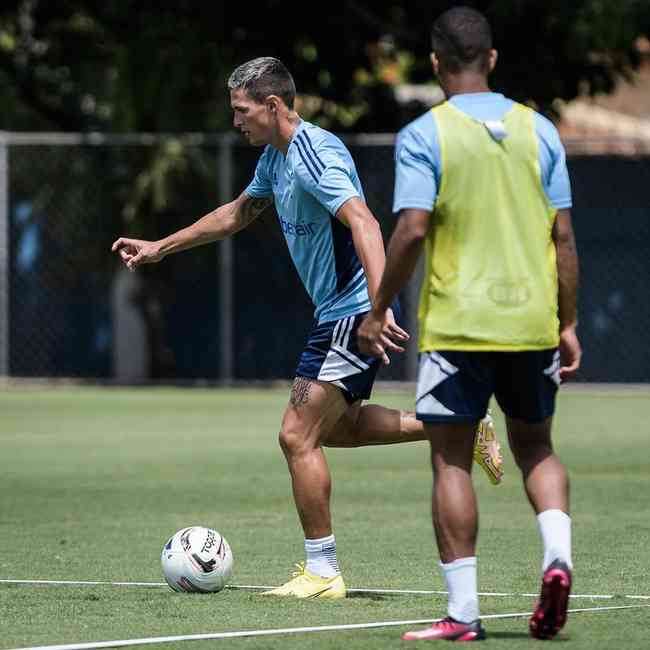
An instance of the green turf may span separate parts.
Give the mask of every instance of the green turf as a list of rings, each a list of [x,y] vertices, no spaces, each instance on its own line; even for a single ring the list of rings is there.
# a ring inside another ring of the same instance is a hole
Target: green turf
[[[276,441],[286,390],[122,389],[65,388],[48,390],[12,389],[0,393],[0,578],[129,581],[160,581],[159,550],[171,533],[184,526],[200,523],[218,528],[228,539],[235,555],[234,584],[279,584],[303,555],[302,536],[293,507],[286,467]],[[0,648],[266,628],[281,628],[429,618],[445,615],[445,597],[380,595],[327,603],[261,598],[251,593],[230,590],[214,595],[176,594],[164,587],[0,586]],[[575,578],[574,593],[617,594],[613,600],[573,600],[573,608],[650,602],[625,600],[624,594],[650,594],[650,516],[649,391],[565,391],[560,398],[555,443],[572,476]],[[399,446],[327,451],[334,479],[333,510],[339,557],[349,587],[442,589],[429,521],[430,473],[425,443]],[[479,586],[482,591],[537,592],[541,545],[511,457],[507,455],[505,484],[495,489],[480,472],[474,473],[481,506]],[[579,648],[648,648],[648,609],[573,615],[558,639]],[[400,645],[401,628],[381,629],[149,646],[171,649],[229,646],[247,648],[390,648]],[[537,646],[527,635],[527,619],[487,622],[488,647],[521,648]],[[483,614],[530,611],[532,597],[484,598],[480,601]],[[394,406],[409,406],[410,394],[379,392],[376,399]]]

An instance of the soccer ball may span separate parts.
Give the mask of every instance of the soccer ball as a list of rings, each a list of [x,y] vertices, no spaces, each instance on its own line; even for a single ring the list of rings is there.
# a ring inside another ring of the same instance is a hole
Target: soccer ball
[[[216,530],[199,526],[194,526],[178,530],[163,547],[161,557],[162,571],[168,585],[175,591],[211,593],[222,590],[231,576],[233,561],[232,551],[226,539]]]

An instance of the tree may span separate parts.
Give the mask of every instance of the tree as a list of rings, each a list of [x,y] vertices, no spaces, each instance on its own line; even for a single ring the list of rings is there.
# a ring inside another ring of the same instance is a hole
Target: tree
[[[207,3],[190,0],[157,3],[120,0],[15,0],[4,2],[0,14],[0,77],[3,82],[3,120],[5,128],[120,131],[207,131],[227,129],[230,121],[225,82],[234,65],[258,55],[275,55],[285,61],[296,77],[301,93],[324,101],[313,104],[314,118],[337,130],[394,130],[400,126],[400,113],[390,86],[407,80],[428,81],[431,75],[428,60],[430,23],[441,11],[459,2],[408,0],[379,3],[357,0],[342,1],[323,18],[306,16],[304,4],[293,0],[268,0],[244,12],[234,3]],[[493,23],[496,44],[502,55],[493,84],[515,98],[531,101],[548,113],[555,98],[572,99],[585,87],[589,92],[608,92],[619,74],[625,74],[636,64],[633,42],[640,33],[650,31],[650,4],[641,0],[606,2],[599,0],[479,0],[469,3],[484,11]]]

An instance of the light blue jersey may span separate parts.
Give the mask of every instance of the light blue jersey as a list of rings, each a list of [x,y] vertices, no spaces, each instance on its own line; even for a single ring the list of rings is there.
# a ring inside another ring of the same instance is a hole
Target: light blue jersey
[[[363,196],[361,184],[351,155],[341,140],[333,134],[302,120],[293,135],[286,157],[274,147],[267,145],[257,164],[254,178],[245,191],[251,197],[273,196],[278,217],[291,255],[299,275],[315,306],[315,317],[319,323],[337,320],[370,310],[371,306],[368,295],[366,277],[354,246],[351,230],[335,217],[338,210],[350,198]]]
[[[441,180],[440,148],[435,120],[430,110],[400,131],[397,138],[395,153],[396,161],[396,173],[393,212],[407,208],[433,210]],[[552,122],[535,112],[535,129],[539,142],[539,161],[543,186],[550,203],[557,209],[570,208],[572,204],[570,183],[566,163],[566,155],[557,131]],[[513,107],[513,101],[497,93],[473,93],[452,96],[449,102],[456,108],[478,120],[500,120]]]

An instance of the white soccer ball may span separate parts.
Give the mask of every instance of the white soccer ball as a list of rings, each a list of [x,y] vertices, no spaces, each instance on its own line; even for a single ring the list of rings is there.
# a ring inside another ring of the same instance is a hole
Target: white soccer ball
[[[199,526],[193,526],[177,531],[163,547],[161,558],[162,570],[167,583],[174,591],[211,593],[222,590],[231,576],[233,563],[233,556],[228,542],[217,530]]]

